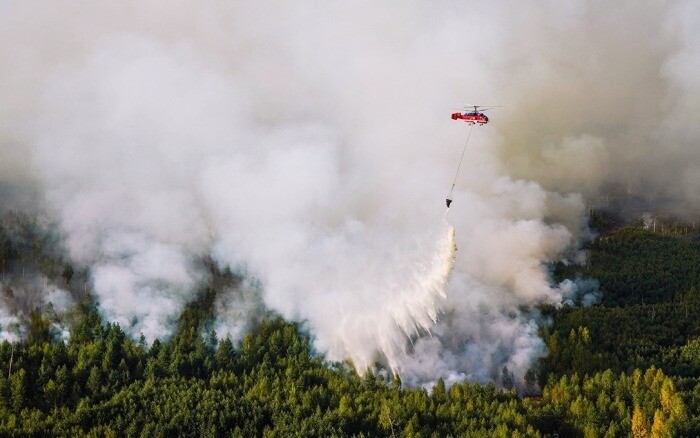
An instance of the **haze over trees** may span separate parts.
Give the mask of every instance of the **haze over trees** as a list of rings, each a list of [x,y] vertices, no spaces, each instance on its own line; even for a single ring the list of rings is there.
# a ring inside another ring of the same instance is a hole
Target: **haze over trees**
[[[349,363],[330,363],[314,351],[310,339],[300,325],[269,315],[238,343],[219,338],[210,325],[216,286],[204,287],[180,315],[173,338],[152,342],[131,339],[119,325],[103,320],[90,293],[80,293],[84,274],[55,252],[40,231],[42,226],[29,222],[9,232],[6,225],[0,231],[0,266],[3,270],[34,269],[52,278],[62,278],[79,304],[59,317],[52,306],[38,306],[27,314],[22,340],[0,342],[0,433],[77,436],[389,436],[576,436],[585,437],[698,436],[700,429],[700,299],[696,258],[700,252],[697,235],[658,233],[633,225],[601,236],[591,244],[588,266],[555,266],[556,279],[580,276],[599,278],[603,294],[602,304],[590,307],[540,306],[542,314],[553,321],[540,329],[550,353],[528,371],[519,394],[512,386],[512,371],[503,369],[503,388],[466,382],[447,386],[440,380],[429,389],[404,387],[399,377],[382,372],[360,376]],[[63,339],[60,332],[64,324],[70,327],[70,337]],[[24,230],[24,238],[17,240],[17,230]],[[219,279],[232,275],[218,271]]]

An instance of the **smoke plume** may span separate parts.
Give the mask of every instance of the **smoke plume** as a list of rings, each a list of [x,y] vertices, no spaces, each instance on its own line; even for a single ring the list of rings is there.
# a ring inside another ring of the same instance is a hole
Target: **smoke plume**
[[[35,208],[59,220],[72,259],[91,268],[94,293],[104,314],[138,336],[167,338],[179,313],[205,277],[194,261],[204,254],[248,277],[240,286],[219,295],[215,304],[218,334],[240,337],[255,314],[266,307],[308,325],[318,349],[333,359],[351,359],[361,372],[378,361],[405,375],[405,380],[419,385],[439,378],[497,381],[504,365],[520,380],[535,357],[545,354],[532,314],[521,309],[543,302],[559,303],[571,297],[572,285],[551,285],[545,264],[558,260],[581,261],[578,244],[588,237],[585,203],[603,200],[611,187],[692,215],[700,206],[698,102],[700,53],[697,4],[690,2],[557,2],[465,4],[461,2],[269,2],[86,2],[4,2],[0,7],[0,208]],[[446,224],[441,211],[468,128],[448,118],[452,107],[464,102],[504,106],[491,114],[491,124],[474,129]],[[0,320],[13,317],[2,307]]]

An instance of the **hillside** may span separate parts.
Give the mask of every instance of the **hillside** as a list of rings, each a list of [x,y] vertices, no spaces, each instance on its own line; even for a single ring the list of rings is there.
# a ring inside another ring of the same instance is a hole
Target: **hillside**
[[[149,344],[131,340],[118,325],[103,321],[91,296],[74,292],[80,304],[62,322],[70,325],[71,337],[64,343],[56,334],[56,313],[32,311],[23,341],[0,343],[0,434],[51,434],[77,436],[435,436],[627,436],[645,431],[660,436],[697,436],[700,432],[700,312],[696,265],[700,244],[692,235],[655,233],[640,227],[628,227],[601,236],[590,245],[588,266],[555,266],[556,278],[596,277],[604,294],[601,304],[585,308],[542,306],[540,312],[552,322],[540,329],[550,353],[527,374],[526,398],[514,391],[464,382],[447,388],[441,380],[432,390],[403,387],[399,378],[382,374],[358,376],[349,364],[327,362],[312,349],[310,339],[299,326],[270,315],[238,344],[219,338],[207,328],[217,284],[235,280],[228,272],[215,272],[214,281],[181,314],[174,338]],[[2,229],[2,266],[15,272],[25,266],[71,284],[74,268],[31,230],[41,229],[40,224],[18,222],[14,240]]]

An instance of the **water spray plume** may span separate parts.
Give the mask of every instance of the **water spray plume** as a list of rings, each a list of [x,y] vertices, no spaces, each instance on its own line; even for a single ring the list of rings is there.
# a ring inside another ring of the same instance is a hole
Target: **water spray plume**
[[[393,297],[394,302],[390,303],[392,316],[401,333],[389,343],[380,344],[380,352],[386,360],[389,367],[394,373],[402,374],[404,357],[409,346],[409,341],[430,333],[437,322],[442,311],[447,295],[446,288],[454,265],[456,248],[454,228],[443,220],[434,238],[433,248],[424,252],[420,247],[416,249],[413,265],[407,267],[407,276],[405,284],[393,284],[383,293]],[[356,363],[358,370],[363,371],[371,367],[372,363],[364,362]],[[380,356],[374,360],[383,360]]]

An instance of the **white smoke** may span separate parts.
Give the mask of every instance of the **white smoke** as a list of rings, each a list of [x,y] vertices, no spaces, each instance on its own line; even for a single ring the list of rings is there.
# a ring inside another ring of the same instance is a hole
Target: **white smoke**
[[[573,279],[567,279],[559,284],[559,289],[562,291],[563,303],[573,306],[580,306],[587,307],[598,303],[602,297],[602,293],[599,288],[600,286],[598,280],[591,278],[577,278]]]
[[[60,324],[58,320],[67,316],[75,304],[74,299],[70,293],[53,283],[47,277],[32,271],[24,275],[10,274],[4,275],[0,283],[0,340],[17,341],[23,338],[26,333],[26,322],[29,318],[30,312],[38,311],[49,317],[53,334],[59,338],[66,339],[70,336],[67,328]]]
[[[216,317],[212,328],[218,334],[222,334],[232,339],[242,339],[249,330],[258,316],[264,313],[264,304],[262,300],[261,291],[262,287],[258,280],[249,277],[243,272],[238,273],[242,278],[242,282],[234,287],[227,287],[218,293],[214,304]]]
[[[0,306],[0,341],[6,341],[13,342],[18,341],[21,337],[21,329],[18,317],[10,312],[5,306]]]
[[[0,180],[26,186],[37,182],[67,235],[71,257],[92,267],[94,286],[102,311],[137,336],[164,337],[203,277],[193,265],[195,256],[211,253],[219,264],[249,273],[248,282],[216,297],[216,331],[239,338],[263,304],[289,318],[307,322],[318,348],[334,359],[351,358],[360,371],[380,360],[418,384],[437,378],[496,380],[504,364],[520,379],[534,358],[545,353],[532,317],[520,309],[541,302],[561,303],[571,291],[550,284],[545,263],[562,259],[581,261],[577,243],[586,236],[584,199],[572,191],[594,196],[609,182],[654,195],[696,201],[697,153],[687,147],[700,137],[693,121],[699,111],[690,91],[697,90],[698,35],[691,19],[693,4],[661,2],[645,9],[632,2],[540,2],[521,8],[506,2],[467,6],[459,2],[437,5],[425,1],[376,3],[282,2],[120,2],[105,6],[83,1],[37,3],[5,2],[0,21]],[[504,104],[487,126],[474,129],[448,219],[454,228],[458,250],[451,279],[447,277],[453,259],[450,228],[440,217],[467,129],[449,118],[450,108],[465,99],[484,104]],[[681,195],[667,187],[681,177]],[[655,170],[660,163],[673,174]]]

